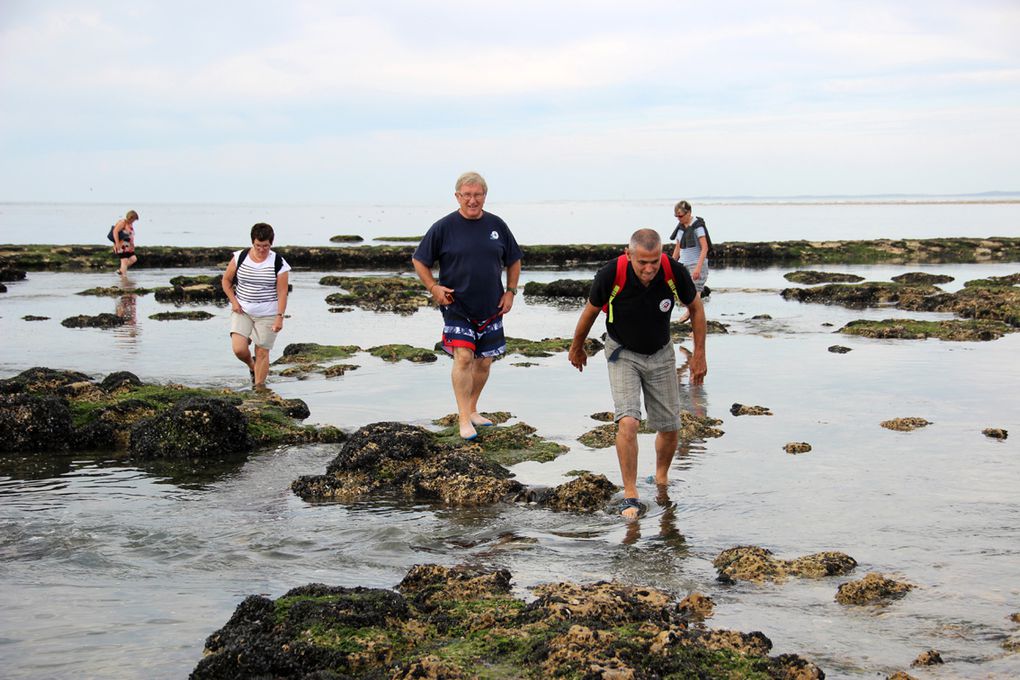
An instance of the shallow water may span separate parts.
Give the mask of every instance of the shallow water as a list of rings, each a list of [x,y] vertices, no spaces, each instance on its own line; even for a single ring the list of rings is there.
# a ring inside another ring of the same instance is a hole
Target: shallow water
[[[205,637],[225,623],[238,603],[251,592],[275,596],[307,582],[391,587],[417,562],[470,563],[511,569],[519,595],[542,581],[614,579],[712,595],[718,605],[710,626],[762,631],[775,643],[773,653],[800,652],[835,678],[864,678],[903,669],[924,649],[938,648],[948,664],[934,671],[911,670],[916,677],[1014,677],[1020,674],[1020,655],[1008,655],[999,644],[1020,628],[1006,618],[1020,609],[1020,505],[1015,490],[1020,479],[1018,334],[988,343],[880,341],[831,334],[849,319],[908,316],[894,310],[855,310],[783,301],[784,269],[713,271],[709,317],[730,324],[730,334],[709,336],[707,385],[687,397],[691,406],[723,420],[724,435],[681,450],[666,499],[645,481],[638,488],[651,510],[640,522],[629,526],[606,514],[578,515],[519,505],[463,510],[377,498],[354,504],[306,504],[288,490],[291,479],[321,471],[336,452],[332,446],[282,447],[202,476],[100,455],[5,459],[0,469],[0,656],[5,678],[182,677],[199,661]],[[123,300],[72,295],[77,291],[118,281],[114,274],[32,273],[0,297],[0,378],[36,365],[82,370],[99,378],[114,370],[131,370],[146,380],[244,388],[248,372],[229,352],[226,308],[204,305],[216,318],[203,322],[149,320],[148,315],[174,307],[137,296],[134,325],[112,331],[62,328],[58,321],[74,314],[112,312]],[[572,450],[549,464],[523,463],[513,469],[525,484],[555,485],[571,470],[588,469],[619,480],[614,451],[584,448],[575,438],[598,424],[587,415],[612,408],[601,354],[579,375],[561,354],[518,368],[516,357],[497,363],[482,408],[508,411]],[[453,410],[448,364],[390,364],[361,353],[351,361],[361,367],[337,379],[271,380],[278,393],[307,400],[314,421],[352,428],[383,419],[423,424]],[[918,586],[905,598],[885,607],[845,608],[832,600],[841,578],[763,585],[718,585],[711,561],[722,549],[741,544],[763,545],[785,559],[822,550],[843,550],[860,562],[854,579],[871,570],[894,574]],[[318,272],[295,272],[289,319],[273,357],[289,342],[372,345],[395,342],[431,347],[439,332],[438,314],[429,309],[410,316],[327,312]],[[578,312],[521,298],[507,319],[508,335],[537,339],[571,334]],[[1017,265],[946,265],[923,269],[965,280],[1015,272]],[[878,422],[900,416],[922,416],[934,424],[909,434],[884,430]],[[828,267],[881,280],[919,267]],[[734,402],[769,406],[772,417],[732,417],[727,409]],[[131,277],[135,285],[151,287],[183,272],[140,270]],[[525,272],[524,281],[588,277],[590,272]],[[652,473],[651,436],[642,436],[641,479]],[[812,452],[794,457],[781,450],[788,441],[811,442]],[[1001,443],[980,434],[984,427],[1006,427],[1014,436]],[[835,343],[854,349],[843,356],[825,351]],[[49,321],[22,321],[25,314],[49,316]]]

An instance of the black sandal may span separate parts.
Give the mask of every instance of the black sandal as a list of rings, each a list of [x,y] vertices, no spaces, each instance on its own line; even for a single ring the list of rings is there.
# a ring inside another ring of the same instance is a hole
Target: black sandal
[[[646,506],[640,502],[638,498],[624,498],[621,502],[618,509],[622,517],[624,511],[633,508],[638,510],[637,514],[634,518],[629,517],[625,517],[625,519],[636,519],[641,517],[646,511]]]

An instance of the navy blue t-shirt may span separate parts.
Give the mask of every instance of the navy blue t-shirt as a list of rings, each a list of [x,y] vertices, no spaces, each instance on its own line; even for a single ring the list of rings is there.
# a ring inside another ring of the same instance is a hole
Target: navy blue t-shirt
[[[647,288],[643,285],[628,262],[626,282],[613,301],[614,322],[610,324],[606,315],[607,334],[629,350],[648,355],[655,353],[670,341],[669,321],[675,304],[674,296],[665,279],[665,273],[660,269]],[[589,300],[592,305],[600,308],[608,302],[613,288],[616,272],[616,258],[602,267],[596,274],[589,293]],[[679,298],[684,305],[692,303],[697,292],[686,267],[669,257]]]
[[[501,218],[485,211],[478,220],[466,219],[457,210],[436,222],[427,232],[412,257],[430,267],[439,262],[439,284],[453,289],[454,300],[449,309],[479,323],[498,313],[500,299],[504,292],[502,281],[502,270],[521,259],[523,253],[506,224]]]

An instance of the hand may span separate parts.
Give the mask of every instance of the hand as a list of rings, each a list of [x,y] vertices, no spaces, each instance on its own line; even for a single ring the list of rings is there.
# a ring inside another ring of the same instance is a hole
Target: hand
[[[281,332],[283,325],[284,317],[280,315],[276,315],[274,323],[271,330],[275,333]]]
[[[587,362],[587,353],[585,352],[583,344],[572,343],[568,352],[568,358],[571,364],[579,370],[582,373]]]
[[[231,308],[233,312],[239,314],[244,313],[238,301],[236,299],[231,302]]]
[[[707,374],[707,364],[705,354],[696,350],[688,361],[690,369],[690,383],[693,385],[702,385]]]
[[[701,270],[701,269],[700,265],[695,267],[695,268],[691,273],[692,280],[696,280],[700,278]]]
[[[501,297],[500,302],[500,312],[503,314],[507,314],[511,310],[514,301],[515,295],[509,291],[505,291]]]
[[[450,288],[437,284],[435,284],[430,290],[438,305],[445,306],[451,304],[454,299],[454,290]]]

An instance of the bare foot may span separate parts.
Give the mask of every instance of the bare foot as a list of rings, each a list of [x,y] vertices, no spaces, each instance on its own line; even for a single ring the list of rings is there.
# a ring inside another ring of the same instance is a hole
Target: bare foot
[[[477,427],[479,426],[486,427],[494,425],[493,421],[483,416],[477,411],[471,414],[470,417],[471,424]]]
[[[461,424],[459,430],[461,438],[465,440],[474,440],[477,436],[477,432],[472,424],[468,423],[467,425]]]

